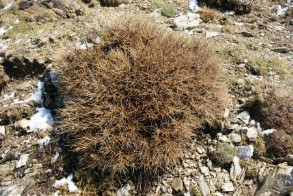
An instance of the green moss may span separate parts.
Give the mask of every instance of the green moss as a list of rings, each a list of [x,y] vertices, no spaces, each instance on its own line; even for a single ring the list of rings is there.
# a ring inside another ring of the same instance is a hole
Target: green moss
[[[237,83],[236,79],[233,77],[232,77],[228,79],[228,84],[231,86],[235,86]]]
[[[177,13],[177,9],[175,4],[167,3],[163,2],[165,1],[159,0],[153,0],[152,2],[155,7],[155,8],[159,8],[161,10],[161,14],[164,16],[169,17],[175,16]]]
[[[198,185],[196,184],[195,183],[194,190],[194,195],[197,196],[202,196],[202,194],[200,190]]]
[[[256,143],[254,145],[255,152],[254,153],[255,156],[258,157],[264,156],[266,152],[266,147],[264,139],[262,137],[258,137]]]
[[[218,143],[215,151],[212,151],[210,154],[210,158],[217,164],[222,167],[226,167],[230,165],[230,164],[233,159],[233,157],[237,155],[237,152],[235,148],[229,144],[227,143]]]
[[[278,58],[277,56],[257,55],[253,52],[251,51],[249,52],[239,47],[238,47],[231,49],[223,47],[219,50],[220,55],[229,63],[234,64],[238,64],[243,63],[244,58],[248,61],[246,65],[247,71],[248,71],[252,74],[256,75],[269,76],[272,70],[274,72],[284,79],[292,78],[292,70],[290,70],[289,65],[289,64],[286,60]],[[241,41],[240,39],[239,42]]]

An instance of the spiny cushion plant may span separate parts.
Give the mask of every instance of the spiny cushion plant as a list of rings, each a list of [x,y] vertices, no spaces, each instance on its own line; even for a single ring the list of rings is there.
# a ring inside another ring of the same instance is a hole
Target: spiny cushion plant
[[[258,116],[260,122],[262,122],[262,126],[267,129],[274,128],[278,130],[268,136],[267,141],[267,155],[275,157],[284,157],[288,155],[293,153],[293,96],[291,94],[282,96],[282,95],[274,89],[267,93],[264,101],[256,103],[255,111],[254,115]]]
[[[101,36],[102,44],[91,49],[76,52],[64,61],[60,70],[60,79],[59,90],[66,98],[66,106],[59,111],[61,132],[67,136],[68,142],[76,153],[80,156],[80,160],[88,166],[117,172],[134,171],[153,171],[174,163],[181,154],[184,147],[190,140],[195,131],[208,124],[213,127],[221,117],[227,101],[227,92],[223,70],[219,64],[219,60],[205,41],[188,38],[174,32],[169,32],[138,16],[129,17],[125,16],[105,28]]]

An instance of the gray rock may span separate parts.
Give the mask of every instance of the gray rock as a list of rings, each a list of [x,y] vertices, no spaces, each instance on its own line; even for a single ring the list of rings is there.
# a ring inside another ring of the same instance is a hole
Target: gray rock
[[[250,116],[248,112],[247,111],[243,111],[245,112],[242,112],[239,114],[237,116],[238,119],[246,124],[249,124]]]
[[[122,187],[123,188],[118,189],[116,193],[115,192],[115,196],[127,196],[132,195],[130,193],[131,187],[128,182],[127,184]]]
[[[200,190],[203,196],[207,196],[211,194],[209,193],[211,193],[208,185],[205,181],[203,177],[204,176],[201,176],[198,181],[198,183],[197,181]]]
[[[288,53],[289,52],[288,48],[284,47],[275,47],[277,48],[272,48],[272,51],[280,53]]]
[[[289,164],[287,165],[293,166],[293,154],[290,154],[286,156],[282,161],[286,162]]]
[[[228,140],[227,136],[223,135],[222,133],[218,133],[217,136],[219,141],[225,142],[229,141]]]
[[[148,15],[151,15],[149,16],[156,18],[161,16],[161,10],[160,9],[156,9]]]
[[[247,131],[246,135],[249,140],[254,140],[255,141],[258,135],[258,132],[256,128],[255,127],[251,127],[247,129]]]
[[[183,15],[179,16],[174,19],[174,23],[175,27],[179,30],[191,29],[199,25],[200,21],[199,14],[189,13],[187,15]]]
[[[269,173],[269,174],[264,180],[258,188],[255,194],[257,196],[266,195],[264,194],[273,195],[289,195],[293,190],[293,168],[292,166],[288,166],[284,164],[279,164],[279,169]]]
[[[233,183],[229,182],[225,183],[224,183],[222,187],[222,191],[225,192],[231,192],[235,191],[235,189],[233,185]]]
[[[241,146],[237,147],[238,157],[241,159],[250,159],[253,155],[253,153],[254,149],[252,145],[247,145],[249,146]]]
[[[184,177],[183,182],[184,186],[187,191],[189,191],[190,187],[190,179],[188,177]]]
[[[233,159],[232,165],[230,171],[230,175],[232,180],[234,181],[238,178],[237,177],[241,175],[242,171],[239,161],[239,158],[235,156]]]
[[[240,135],[235,133],[231,133],[229,136],[231,141],[234,143],[240,143],[241,141],[241,136]]]
[[[255,36],[251,33],[246,31],[242,31],[241,34],[245,37],[253,37]]]
[[[208,167],[203,166],[201,167],[200,168],[200,172],[206,176],[209,175],[209,171]]]
[[[170,185],[172,188],[173,189],[177,192],[181,191],[182,193],[183,189],[183,183],[181,178],[175,178],[171,181]]]
[[[26,175],[22,178],[13,182],[12,186],[11,186],[0,188],[0,195],[22,195],[23,191],[26,190],[27,190],[34,186],[35,182],[34,178],[36,174],[37,173],[31,173]]]
[[[219,35],[219,33],[217,32],[211,32],[207,31],[205,35],[207,39],[208,38],[214,37]]]
[[[223,115],[224,118],[228,118],[230,111],[228,108],[226,108]]]
[[[16,165],[16,168],[19,168],[26,165],[26,161],[27,162],[29,158],[29,154],[22,154],[20,157],[20,158]]]

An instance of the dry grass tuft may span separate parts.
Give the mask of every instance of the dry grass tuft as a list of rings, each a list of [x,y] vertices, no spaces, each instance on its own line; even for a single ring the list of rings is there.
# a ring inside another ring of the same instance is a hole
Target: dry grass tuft
[[[0,94],[1,92],[6,85],[9,79],[9,78],[6,74],[3,68],[3,66],[0,66]]]
[[[220,14],[220,12],[214,9],[209,8],[205,6],[203,6],[200,11],[200,15],[201,19],[205,22],[210,22],[214,21],[219,18]]]
[[[80,156],[80,160],[88,166],[117,172],[136,171],[150,172],[173,164],[177,158],[181,156],[182,150],[190,140],[194,130],[202,128],[204,124],[215,125],[222,115],[223,109],[227,102],[227,91],[225,81],[225,76],[217,58],[205,41],[191,39],[172,32],[167,32],[156,25],[138,16],[120,18],[110,27],[106,28],[101,37],[103,44],[92,49],[83,51],[77,51],[61,64],[59,89],[66,98],[66,106],[58,112],[60,119],[60,128],[75,152]]]

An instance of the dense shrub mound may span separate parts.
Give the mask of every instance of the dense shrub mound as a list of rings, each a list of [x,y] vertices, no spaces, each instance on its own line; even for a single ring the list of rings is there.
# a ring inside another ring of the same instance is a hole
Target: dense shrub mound
[[[202,128],[205,124],[214,125],[220,119],[227,100],[227,93],[224,75],[218,60],[205,41],[193,40],[162,29],[140,17],[131,18],[123,18],[111,26],[106,28],[101,37],[103,44],[92,49],[77,52],[63,62],[60,72],[60,92],[65,95],[66,106],[59,111],[61,129],[68,137],[68,141],[87,166],[121,172],[132,170],[151,171],[173,163],[180,155],[184,147],[191,138],[194,130]]]
[[[268,155],[276,157],[283,157],[293,152],[293,95],[287,95],[283,96],[276,91],[273,90],[267,94],[265,99],[256,103],[254,108],[254,113],[253,113],[258,121],[262,122],[262,126],[267,129],[272,128],[278,129],[267,138],[267,151]]]

